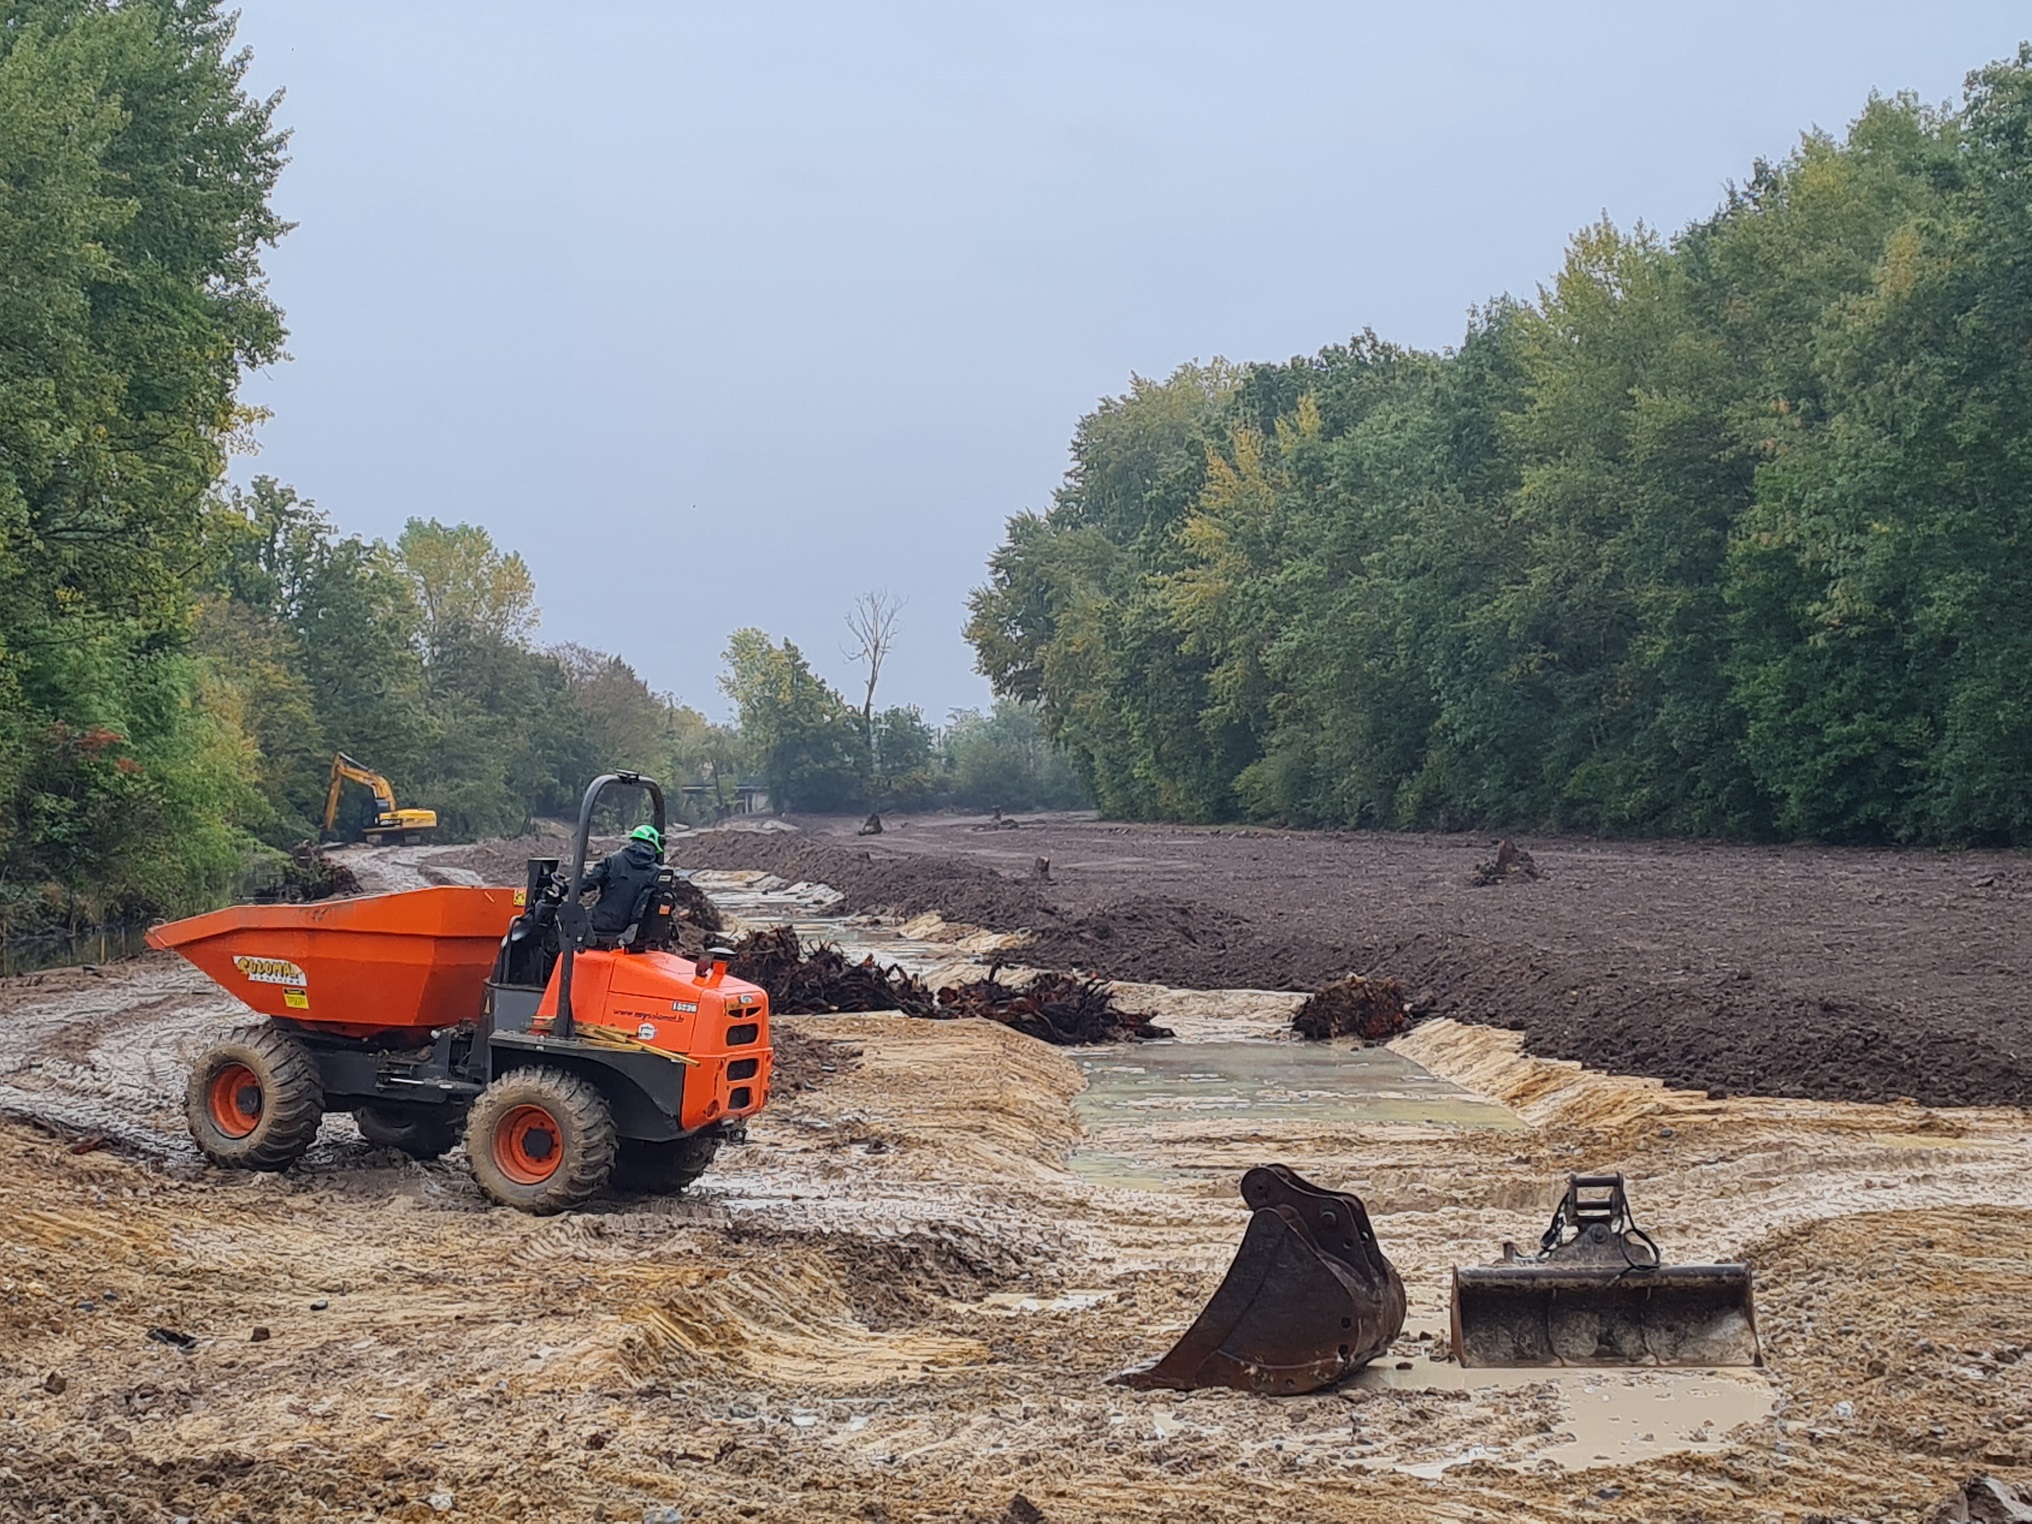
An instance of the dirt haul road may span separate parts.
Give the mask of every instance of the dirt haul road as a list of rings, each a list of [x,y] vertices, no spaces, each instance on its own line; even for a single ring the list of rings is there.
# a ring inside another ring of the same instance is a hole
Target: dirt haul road
[[[1078,1059],[989,1024],[871,1017],[784,1020],[807,1089],[783,1096],[686,1198],[617,1198],[547,1221],[487,1208],[457,1157],[424,1165],[370,1150],[336,1120],[310,1160],[283,1177],[220,1175],[193,1162],[175,1119],[183,1055],[234,1010],[174,963],[154,957],[102,972],[35,975],[0,986],[0,1109],[65,1124],[0,1121],[0,1518],[201,1519],[651,1518],[1089,1520],[1918,1519],[1973,1470],[2032,1481],[2032,1298],[2020,1255],[2032,1236],[2032,1130],[2024,1111],[1709,1098],[1522,1055],[1516,1033],[1435,1020],[1399,1040],[1402,1055],[1466,1090],[1357,1109],[1274,1103],[1236,1109],[1110,1087],[1151,1048]],[[1449,1265],[1537,1231],[1559,1175],[1578,1167],[1627,1170],[1647,1226],[1678,1258],[1750,1257],[1771,1368],[1763,1374],[1593,1373],[1480,1386],[1431,1356]],[[1363,1195],[1411,1293],[1412,1323],[1393,1356],[1340,1392],[1280,1400],[1130,1392],[1102,1378],[1166,1347],[1215,1285],[1245,1222],[1234,1182],[1266,1158]],[[1289,1001],[1137,990],[1198,1040],[1259,1037]],[[71,1153],[80,1126],[123,1140],[121,1149]],[[1258,1041],[1249,1051],[1282,1062],[1307,1051]],[[424,856],[394,864],[424,878],[447,871]]]

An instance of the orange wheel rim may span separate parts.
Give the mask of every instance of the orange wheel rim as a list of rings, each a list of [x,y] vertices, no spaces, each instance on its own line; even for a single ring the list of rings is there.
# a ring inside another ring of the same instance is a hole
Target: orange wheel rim
[[[495,1163],[508,1178],[520,1184],[533,1185],[542,1183],[556,1172],[561,1162],[563,1151],[562,1129],[549,1111],[540,1105],[526,1104],[512,1108],[493,1131],[492,1150]]]
[[[207,1093],[209,1117],[214,1127],[225,1136],[238,1139],[249,1136],[259,1124],[263,1110],[263,1093],[259,1079],[247,1065],[229,1062],[212,1077]]]

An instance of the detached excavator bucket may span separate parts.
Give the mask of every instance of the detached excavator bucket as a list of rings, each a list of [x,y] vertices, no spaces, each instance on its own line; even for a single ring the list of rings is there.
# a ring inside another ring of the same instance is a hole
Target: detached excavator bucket
[[[1519,1256],[1511,1243],[1499,1265],[1455,1268],[1451,1312],[1453,1354],[1464,1367],[1604,1365],[1717,1366],[1763,1364],[1756,1334],[1751,1271],[1743,1264],[1665,1265],[1655,1243],[1632,1222],[1621,1175],[1569,1177],[1568,1189],[1535,1256]]]
[[[1402,1281],[1378,1246],[1364,1205],[1356,1196],[1318,1189],[1281,1164],[1253,1168],[1244,1175],[1240,1193],[1254,1212],[1227,1276],[1179,1343],[1159,1360],[1119,1374],[1114,1381],[1140,1389],[1226,1387],[1267,1394],[1297,1394],[1333,1384],[1385,1351],[1403,1327],[1406,1307]]]

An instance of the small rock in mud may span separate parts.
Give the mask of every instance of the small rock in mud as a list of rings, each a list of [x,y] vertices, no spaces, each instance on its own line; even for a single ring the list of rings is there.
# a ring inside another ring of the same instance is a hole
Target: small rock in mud
[[[53,1395],[62,1395],[68,1388],[68,1378],[58,1372],[52,1371],[47,1375],[43,1384],[44,1390]]]
[[[1949,1498],[1932,1517],[1935,1524],[2019,1524],[2023,1521],[2032,1521],[2032,1494],[1993,1476],[1978,1475],[1969,1479],[1958,1492]]]

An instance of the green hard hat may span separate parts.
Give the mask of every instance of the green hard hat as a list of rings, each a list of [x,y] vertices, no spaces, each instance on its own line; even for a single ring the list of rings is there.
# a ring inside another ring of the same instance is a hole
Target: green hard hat
[[[652,825],[642,825],[634,829],[630,834],[630,839],[648,842],[660,855],[663,848],[661,833]]]

